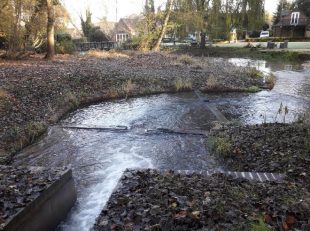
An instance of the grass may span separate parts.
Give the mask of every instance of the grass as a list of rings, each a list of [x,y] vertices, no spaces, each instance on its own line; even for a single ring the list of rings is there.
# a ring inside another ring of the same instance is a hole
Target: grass
[[[9,97],[9,95],[7,91],[3,89],[0,89],[0,99],[5,99]]]
[[[123,85],[123,87],[122,87],[126,95],[125,97],[126,101],[128,97],[131,93],[133,93],[136,87],[136,86],[132,81],[131,79],[127,80]]]
[[[10,149],[10,153],[14,154],[22,149],[26,145],[28,145],[34,143],[39,136],[46,132],[47,128],[47,124],[41,121],[34,121],[27,124],[25,128],[13,127],[8,133],[9,137],[7,138],[15,140],[13,141],[15,142],[11,144]]]
[[[108,51],[95,50],[91,50],[87,52],[87,56],[89,57],[98,58],[110,58],[114,59],[119,58],[129,58],[129,55],[119,52],[118,52],[114,50]]]
[[[193,58],[191,56],[187,55],[181,55],[178,59],[179,62],[186,65],[192,65],[194,62]]]
[[[273,51],[263,52],[259,49],[248,48],[232,47],[221,47],[214,46],[210,47],[206,47],[204,50],[197,48],[193,48],[184,50],[184,48],[174,51],[177,53],[185,53],[196,56],[200,56],[222,57],[231,58],[236,57],[240,57],[256,59],[262,59],[279,62],[288,61],[304,61],[310,59],[310,54],[290,51],[277,51],[276,49]]]
[[[218,88],[220,84],[219,83],[217,79],[214,75],[210,75],[207,81],[207,88],[210,90],[214,90]]]
[[[70,105],[72,109],[77,108],[79,105],[80,104],[78,99],[76,95],[74,93],[70,92],[68,92],[65,96],[65,102],[68,102]]]
[[[259,219],[257,224],[252,224],[251,231],[271,231],[272,229],[268,227],[268,225],[264,222],[263,218],[261,218]]]
[[[268,75],[265,79],[265,82],[269,87],[271,90],[275,85],[276,81],[276,77],[272,74]]]
[[[310,156],[310,132],[308,129],[308,133],[307,135],[304,139],[304,150],[306,156],[307,154],[309,158]]]
[[[250,86],[252,87],[247,88],[247,92],[252,93],[256,93],[262,90],[258,87],[256,86]]]
[[[193,86],[192,87],[192,83],[190,79],[184,79],[178,78],[180,79],[177,79],[175,83],[175,87],[176,91],[179,91],[177,92],[181,91],[192,90]]]
[[[47,125],[43,122],[32,122],[25,128],[26,132],[30,138],[30,142],[33,143],[37,137],[44,133],[46,131],[47,127]]]
[[[253,78],[263,78],[264,77],[263,73],[255,68],[250,68],[249,71],[249,76]]]
[[[209,137],[208,141],[208,145],[212,152],[219,157],[225,158],[226,157],[230,156],[232,146],[231,142],[229,138],[226,134],[221,134],[221,135],[216,137],[212,136]]]
[[[0,89],[0,111],[8,111],[12,105],[12,101],[10,100],[10,96],[8,92],[5,90],[4,89]]]

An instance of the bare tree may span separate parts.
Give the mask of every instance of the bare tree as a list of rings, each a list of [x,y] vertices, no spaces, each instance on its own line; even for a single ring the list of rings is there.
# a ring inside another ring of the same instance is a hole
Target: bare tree
[[[160,49],[160,45],[163,38],[166,32],[170,16],[172,11],[174,0],[168,0],[166,8],[166,13],[160,34],[158,38],[154,47],[153,48],[154,51],[159,51]]]
[[[55,18],[55,12],[54,8],[55,2],[54,0],[46,0],[47,14],[47,53],[45,57],[47,59],[53,59],[55,54],[55,45],[54,36]]]

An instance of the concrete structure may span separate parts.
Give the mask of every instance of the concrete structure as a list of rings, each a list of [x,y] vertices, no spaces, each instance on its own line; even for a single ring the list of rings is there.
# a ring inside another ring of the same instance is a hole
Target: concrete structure
[[[297,9],[296,10],[290,11],[283,11],[280,21],[275,25],[273,27],[273,31],[274,37],[301,37],[310,38],[310,19],[301,11]]]
[[[43,231],[55,230],[55,229],[61,221],[65,219],[68,213],[74,204],[77,197],[71,170],[66,170],[61,172],[59,178],[55,181],[35,199],[24,207],[23,209],[9,219],[4,225],[0,226],[0,230],[9,231]],[[44,168],[35,168],[34,171],[39,171]]]

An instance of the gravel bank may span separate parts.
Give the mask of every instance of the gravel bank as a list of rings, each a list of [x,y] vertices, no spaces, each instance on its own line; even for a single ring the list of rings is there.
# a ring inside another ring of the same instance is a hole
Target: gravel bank
[[[135,171],[127,170],[121,180],[119,186],[112,195],[105,208],[101,213],[94,226],[94,230],[191,230],[297,230],[310,230],[310,198],[308,192],[289,182],[279,183],[256,183],[241,179],[234,179],[218,173],[209,177],[196,174],[188,175],[183,175],[172,172],[164,173],[153,170]]]
[[[82,105],[108,99],[165,92],[172,92],[196,89],[204,91],[247,91],[251,86],[263,86],[263,80],[259,72],[252,69],[236,67],[230,64],[213,62],[207,58],[195,58],[183,55],[175,55],[163,53],[137,53],[94,52],[90,54],[75,56],[59,56],[53,61],[45,61],[36,56],[24,61],[10,61],[0,60],[0,163],[8,162],[12,154],[31,143],[40,135],[45,132],[48,125],[55,122],[68,111],[73,110]]]

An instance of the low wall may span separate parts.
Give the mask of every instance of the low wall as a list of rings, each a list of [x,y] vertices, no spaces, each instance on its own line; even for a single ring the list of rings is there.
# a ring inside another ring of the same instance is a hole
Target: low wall
[[[37,231],[42,230],[46,231],[53,230],[59,225],[59,223],[65,219],[68,213],[73,206],[75,202],[77,197],[74,183],[71,170],[65,170],[56,175],[55,181],[50,185],[36,197],[33,201],[28,204],[20,211],[16,214],[9,218],[7,222],[0,227],[0,230],[11,231]],[[33,168],[32,171],[37,171],[40,175],[40,171],[44,168]]]

